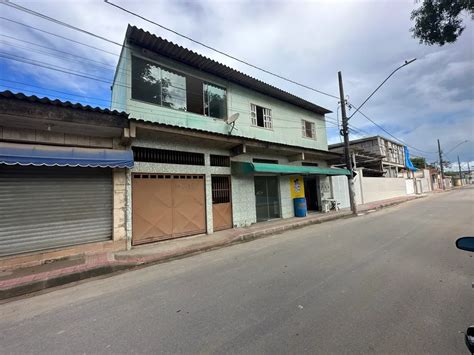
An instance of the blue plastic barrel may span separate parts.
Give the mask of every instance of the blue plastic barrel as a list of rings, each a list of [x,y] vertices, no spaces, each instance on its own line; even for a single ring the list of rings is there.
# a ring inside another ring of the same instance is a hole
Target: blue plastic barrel
[[[307,215],[307,211],[306,200],[305,198],[294,198],[294,208],[295,216],[298,217],[304,217]]]

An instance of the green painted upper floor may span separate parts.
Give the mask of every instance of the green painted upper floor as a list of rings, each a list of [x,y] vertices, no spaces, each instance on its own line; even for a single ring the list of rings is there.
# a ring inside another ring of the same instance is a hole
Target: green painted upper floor
[[[131,118],[218,133],[314,149],[327,150],[326,126],[324,116],[329,111],[211,60],[134,27],[129,27],[116,72],[112,89],[112,108],[129,113]],[[234,126],[228,122],[235,119]],[[157,41],[162,41],[157,47]]]

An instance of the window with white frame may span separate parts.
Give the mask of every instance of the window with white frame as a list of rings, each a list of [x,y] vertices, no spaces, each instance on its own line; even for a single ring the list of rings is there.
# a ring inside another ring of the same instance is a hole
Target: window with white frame
[[[266,108],[253,104],[251,104],[251,115],[252,125],[255,126],[271,129],[272,128],[272,124],[271,109]]]
[[[302,120],[302,133],[303,137],[312,139],[316,139],[315,127],[315,123],[310,121]]]

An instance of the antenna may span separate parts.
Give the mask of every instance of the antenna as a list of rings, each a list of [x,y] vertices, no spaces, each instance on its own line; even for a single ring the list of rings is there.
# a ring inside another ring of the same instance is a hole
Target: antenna
[[[239,113],[235,113],[225,119],[224,121],[229,125],[233,125],[232,126],[229,132],[229,136],[231,134],[235,127],[235,123],[236,121],[239,117]]]

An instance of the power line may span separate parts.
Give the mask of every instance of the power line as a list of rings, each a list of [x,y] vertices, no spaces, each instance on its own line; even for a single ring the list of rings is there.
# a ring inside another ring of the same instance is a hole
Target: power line
[[[16,41],[21,42],[39,47],[45,49],[53,51],[71,56],[76,57],[81,59],[99,64],[105,66],[110,66],[111,68],[115,68],[116,66],[99,61],[91,59],[87,57],[77,55],[69,52],[46,46],[33,42],[24,40],[22,39],[7,35],[3,34],[0,34],[0,36]],[[26,49],[31,50],[32,48],[21,47],[17,46],[17,47]],[[12,45],[14,44],[9,44]]]
[[[359,109],[358,113],[360,114],[368,120],[373,124],[383,131],[391,137],[397,141],[413,149],[422,153],[429,154],[437,154],[437,152],[425,151],[408,144],[402,140],[395,136],[373,120],[361,111]]]
[[[72,42],[78,44],[88,47],[92,49],[101,51],[118,57],[120,55],[119,54],[107,51],[103,49],[80,42],[54,33],[40,29],[36,27],[32,26],[10,19],[0,16],[0,19],[14,23],[23,26],[27,28],[47,34],[53,36]],[[3,2],[0,4],[4,4]]]
[[[25,63],[30,65],[34,65],[40,67],[77,76],[84,78],[93,80],[109,84],[111,84],[111,82],[104,78],[94,77],[88,75],[84,73],[78,72],[73,72],[64,67],[60,67],[56,66],[56,68],[52,65],[39,61],[31,60],[27,60],[17,56],[9,54],[4,55],[1,51],[0,53],[0,57],[7,59]]]
[[[98,64],[93,62],[89,63],[84,62],[84,59],[75,59],[76,56],[72,55],[74,57],[69,57],[64,55],[60,55],[35,48],[29,48],[17,45],[18,44],[11,43],[7,41],[0,40],[0,44],[5,44],[11,47],[14,47],[29,53],[35,53],[46,56],[52,57],[56,59],[64,59],[70,62],[75,62],[81,64],[89,66],[87,67],[93,66],[97,68],[101,68],[102,70],[106,70],[113,71],[114,66],[112,65]],[[15,55],[10,53],[9,53],[11,55]],[[82,56],[78,58],[83,58]]]
[[[51,22],[55,23],[73,30],[81,32],[88,35],[108,42],[117,45],[121,47],[122,44],[114,41],[102,36],[98,35],[94,33],[80,28],[67,23],[48,16],[44,14],[35,11],[14,3],[8,0],[1,3],[3,4],[16,9],[27,13],[31,15],[36,16]]]
[[[219,50],[178,32],[146,18],[142,16],[110,2],[104,1],[108,4],[137,17],[175,34],[179,36],[202,46],[241,63],[258,70],[296,85],[332,98],[339,99],[337,96],[327,93],[296,81],[275,73],[246,61]],[[122,44],[91,32],[69,24],[46,15],[16,4],[10,1],[0,3],[6,5],[18,10],[43,19],[66,27],[108,42],[122,47]],[[18,22],[0,17],[0,18],[20,24]],[[22,25],[32,28],[34,27],[31,26],[23,24]],[[107,52],[110,54],[117,55],[113,53]],[[40,30],[43,32],[48,33],[48,32]],[[56,35],[56,36],[60,37],[62,36]],[[94,47],[92,48],[96,49],[98,48]]]

